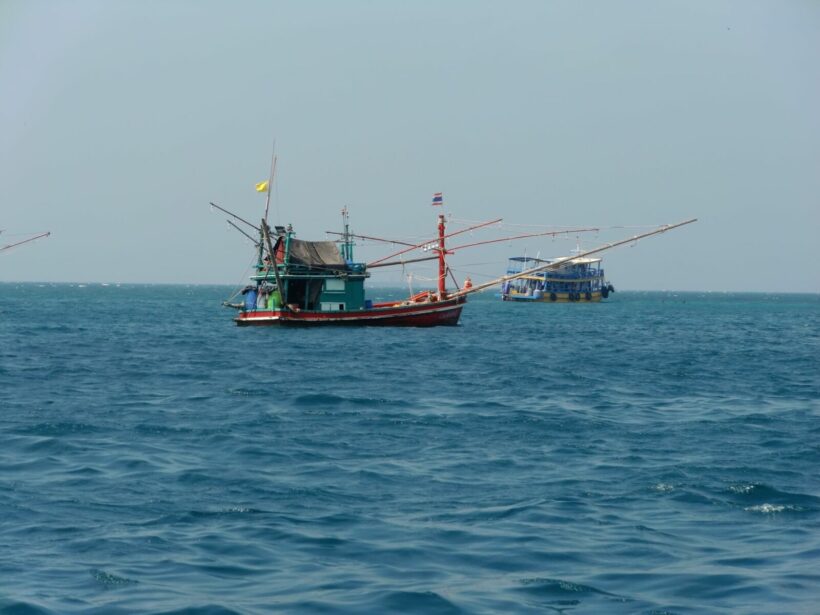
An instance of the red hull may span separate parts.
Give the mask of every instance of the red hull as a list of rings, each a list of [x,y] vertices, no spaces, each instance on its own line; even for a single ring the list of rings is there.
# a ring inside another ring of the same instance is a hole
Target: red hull
[[[242,312],[234,319],[238,326],[309,325],[387,326],[407,326],[416,327],[449,326],[457,325],[465,300],[464,296],[439,302],[428,302],[405,305],[400,303],[380,305],[370,309],[355,311],[321,312],[281,310],[267,311]]]

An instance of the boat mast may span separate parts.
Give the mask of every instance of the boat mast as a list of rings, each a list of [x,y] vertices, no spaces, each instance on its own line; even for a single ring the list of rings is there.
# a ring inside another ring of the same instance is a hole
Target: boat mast
[[[446,276],[445,243],[445,217],[443,214],[439,214],[438,231],[439,235],[438,240],[438,261],[439,265],[438,282],[438,288],[439,300],[443,300],[446,299]]]
[[[349,231],[349,213],[346,205],[341,211],[343,222],[343,228],[342,257],[347,261],[352,261],[353,259],[352,242],[351,235]]]
[[[275,251],[271,241],[270,232],[270,228],[266,220],[261,220],[261,226],[264,242],[266,244],[270,260],[270,266],[273,270],[278,292],[280,296],[283,308],[285,310],[287,305],[286,298],[285,289],[281,278],[276,260]],[[267,281],[269,272],[267,269],[265,276],[265,280]]]

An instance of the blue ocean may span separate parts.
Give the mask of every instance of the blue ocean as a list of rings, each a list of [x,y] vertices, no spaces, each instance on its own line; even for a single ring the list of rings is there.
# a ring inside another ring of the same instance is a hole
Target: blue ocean
[[[673,614],[694,613],[820,613],[820,295],[618,292],[601,304],[510,304],[488,294],[470,299],[456,328],[238,328],[221,303],[232,289],[217,286],[51,285],[0,283],[0,614],[457,613]],[[376,300],[402,296],[401,291],[375,289],[369,295]]]

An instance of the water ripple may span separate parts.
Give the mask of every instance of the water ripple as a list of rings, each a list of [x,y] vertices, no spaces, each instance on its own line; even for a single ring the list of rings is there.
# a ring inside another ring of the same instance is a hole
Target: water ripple
[[[239,613],[747,613],[814,612],[818,599],[820,559],[820,445],[820,297],[626,293],[601,306],[511,306],[483,296],[469,303],[461,327],[443,330],[340,330],[238,329],[218,307],[225,288],[0,285],[0,614]],[[30,306],[37,305],[44,323],[29,322]]]

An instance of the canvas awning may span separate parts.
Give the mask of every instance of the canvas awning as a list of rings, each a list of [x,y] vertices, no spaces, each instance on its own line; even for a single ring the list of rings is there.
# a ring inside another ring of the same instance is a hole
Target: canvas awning
[[[302,265],[313,268],[328,268],[343,269],[347,267],[336,242],[330,241],[307,241],[291,238],[289,243],[291,264]]]

